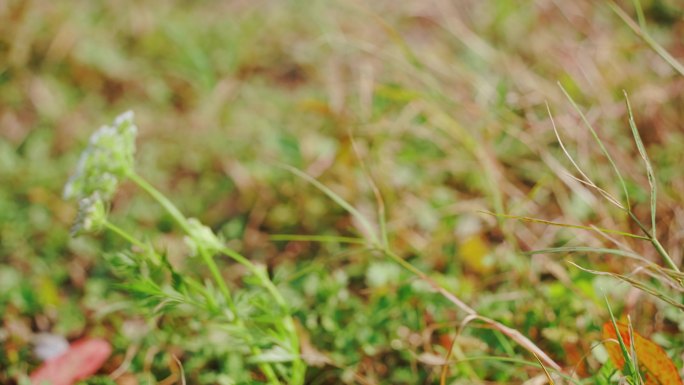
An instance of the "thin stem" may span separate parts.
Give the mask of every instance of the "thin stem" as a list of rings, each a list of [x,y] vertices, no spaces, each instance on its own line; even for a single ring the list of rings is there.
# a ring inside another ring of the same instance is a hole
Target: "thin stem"
[[[270,294],[278,305],[286,315],[283,320],[283,325],[287,333],[292,350],[295,354],[292,364],[292,376],[290,380],[290,384],[295,385],[300,385],[304,383],[306,367],[304,363],[299,355],[300,349],[299,339],[293,318],[289,313],[289,307],[287,302],[274,284],[262,270],[258,269],[258,267],[246,258],[237,252],[227,247],[222,247],[221,252],[225,254],[248,269],[253,274],[259,279],[260,283]]]
[[[426,282],[451,302],[468,314],[468,317],[479,319],[493,327],[515,341],[521,346],[530,352],[536,355],[549,366],[557,370],[562,368],[554,361],[542,350],[521,333],[496,321],[480,315],[473,309],[467,305],[452,293],[415,267],[396,254],[388,248],[380,248],[379,250],[396,262],[419,277]]]
[[[670,267],[677,272],[681,272],[678,267],[669,255],[657,238],[653,238],[652,237],[651,242],[658,252],[665,260]]]
[[[637,239],[647,240],[651,241],[650,237],[638,235],[626,232],[592,226],[575,225],[529,217],[520,216],[504,214],[498,214],[486,211],[479,210],[478,212],[485,214],[503,218],[515,219],[524,222],[528,222],[539,223],[553,226],[585,230],[608,234],[614,234]]]
[[[629,216],[637,225],[645,235],[668,265],[671,268],[677,272],[681,272],[679,268],[669,255],[658,239],[652,236],[648,230],[632,211],[629,211]]]
[[[249,260],[237,252],[227,247],[223,247],[220,251],[247,268],[249,271],[257,277],[262,285],[271,295],[280,307],[287,310],[287,303],[270,279]]]
[[[623,10],[614,2],[610,2],[609,5],[612,9],[627,25],[631,29],[640,37],[659,55],[682,76],[684,76],[684,66],[650,36],[651,35],[640,26]]]
[[[217,267],[210,255],[205,250],[201,250],[200,254],[210,270],[222,293],[226,299],[228,305],[235,316],[235,323],[240,327],[245,327],[244,322],[238,317],[237,310],[227,287],[224,281],[221,277]],[[105,221],[105,226],[112,231],[126,240],[130,243],[143,249],[147,247],[146,245],[119,227],[108,221]],[[276,384],[280,383],[274,370],[270,365],[261,363],[259,366],[271,383]],[[250,343],[251,347],[252,353],[256,355],[261,353],[259,348]],[[213,298],[206,296],[209,301],[213,302]]]
[[[105,227],[121,237],[133,245],[138,247],[142,249],[147,249],[149,245],[147,245],[116,225],[105,219],[104,224]]]
[[[280,167],[288,171],[305,180],[317,188],[325,194],[348,212],[357,219],[365,234],[373,244],[379,244],[379,239],[374,227],[367,218],[351,205],[333,191],[313,177],[302,171],[294,167],[287,165],[281,165]]]
[[[187,219],[177,208],[177,207],[160,192],[141,177],[134,172],[130,172],[128,176],[131,180],[144,190],[156,200],[175,220],[188,235],[192,236],[192,231]],[[230,291],[225,283],[215,262],[206,249],[200,248],[199,253],[205,263],[209,269],[221,293],[225,298],[232,312],[236,312],[236,309],[232,301],[232,297]]]
[[[477,314],[475,310],[471,308],[452,293],[440,285],[423,272],[405,260],[388,248],[380,248],[376,249],[379,250],[391,259],[426,282],[446,298],[466,313],[470,315],[475,315]]]
[[[367,241],[360,238],[339,236],[319,235],[311,235],[289,234],[273,234],[268,237],[274,241],[304,241],[319,242],[340,243],[344,243],[366,245]]]
[[[186,233],[191,234],[191,228],[185,216],[177,209],[175,205],[160,192],[141,177],[133,171],[132,171],[127,174],[128,178],[149,194],[170,214]]]
[[[174,204],[159,191],[137,174],[134,172],[129,172],[127,176],[131,180],[144,190],[158,202],[174,219],[187,235],[192,236],[192,231],[187,219]],[[207,266],[222,295],[224,296],[229,307],[235,316],[235,324],[241,327],[245,327],[244,321],[240,319],[237,313],[237,309],[233,301],[229,290],[213,258],[206,249],[200,248],[199,253],[203,261]],[[269,383],[276,384],[280,384],[276,373],[271,365],[262,362],[259,367],[268,379]],[[250,349],[254,355],[260,354],[261,350],[253,344],[250,344]],[[247,259],[236,253],[244,262],[253,266]],[[285,300],[280,297],[283,304]]]
[[[234,314],[236,318],[238,317],[237,313],[237,309],[232,299],[231,293],[219,271],[218,267],[210,254],[204,248],[200,248],[199,253],[203,261],[209,269],[212,277],[218,286],[219,290],[224,297],[230,309]]]

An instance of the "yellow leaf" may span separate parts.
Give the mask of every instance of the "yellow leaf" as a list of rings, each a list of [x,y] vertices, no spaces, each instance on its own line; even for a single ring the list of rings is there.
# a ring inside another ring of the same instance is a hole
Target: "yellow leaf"
[[[460,245],[459,252],[461,259],[465,266],[477,273],[482,274],[490,273],[494,268],[493,263],[489,260],[487,258],[489,254],[489,247],[481,235],[472,235],[464,240]]]
[[[58,289],[54,283],[50,278],[51,277],[43,276],[38,280],[37,292],[39,301],[44,305],[55,306],[55,307],[59,306],[61,302]]]

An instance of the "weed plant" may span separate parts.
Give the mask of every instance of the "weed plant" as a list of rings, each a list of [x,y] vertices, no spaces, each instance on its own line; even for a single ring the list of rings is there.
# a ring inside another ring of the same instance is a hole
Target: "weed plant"
[[[65,197],[77,199],[79,204],[78,217],[71,233],[77,234],[98,232],[105,229],[114,233],[130,243],[134,250],[123,251],[111,257],[111,262],[123,276],[122,287],[137,296],[145,299],[143,305],[162,313],[169,307],[185,305],[211,316],[224,324],[235,344],[232,348],[237,352],[249,351],[247,363],[258,366],[268,384],[286,383],[298,385],[304,382],[306,367],[299,354],[299,341],[296,328],[287,302],[269,277],[265,267],[257,265],[228,247],[212,230],[193,218],[187,218],[162,194],[134,171],[134,157],[137,128],[133,121],[133,113],[129,111],[117,117],[112,126],[103,126],[91,136],[88,146],[81,156],[75,173],[66,186],[64,192]],[[214,283],[201,281],[177,271],[163,253],[156,251],[150,243],[137,238],[108,219],[110,202],[120,182],[130,180],[148,194],[169,213],[183,232],[192,257],[200,260],[209,270]],[[262,292],[248,295],[232,294],[213,259],[221,255],[228,256],[248,271],[244,283],[261,288]]]

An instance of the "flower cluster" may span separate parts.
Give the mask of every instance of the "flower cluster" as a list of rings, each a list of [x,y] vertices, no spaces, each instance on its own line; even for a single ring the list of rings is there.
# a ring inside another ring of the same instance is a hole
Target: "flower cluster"
[[[64,197],[79,199],[79,213],[74,228],[74,232],[85,231],[96,231],[106,218],[106,206],[116,191],[119,181],[133,171],[135,146],[135,139],[137,132],[137,128],[133,121],[133,111],[128,111],[116,117],[113,126],[103,126],[92,135],[87,147],[80,157],[76,170],[66,185],[64,191]]]
[[[71,230],[72,234],[77,234],[83,232],[98,232],[105,224],[107,212],[105,204],[97,191],[90,196],[82,198],[79,202],[79,208],[77,217]]]

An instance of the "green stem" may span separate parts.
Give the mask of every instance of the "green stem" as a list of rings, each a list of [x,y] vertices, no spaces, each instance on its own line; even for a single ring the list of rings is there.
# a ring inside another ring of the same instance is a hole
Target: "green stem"
[[[220,251],[248,269],[253,274],[257,277],[262,285],[271,295],[279,306],[284,309],[288,309],[287,303],[273,283],[258,267],[249,260],[237,252],[227,247],[223,247]]]
[[[230,309],[237,319],[237,309],[232,299],[231,293],[219,271],[218,267],[210,254],[205,249],[201,248],[199,251],[200,256],[205,264],[209,269],[212,277],[218,286],[219,290],[224,297]]]
[[[130,172],[128,176],[131,180],[144,190],[156,200],[174,219],[184,231],[187,235],[192,236],[192,231],[187,219],[173,203],[169,200],[160,192],[146,181],[134,172]],[[210,256],[203,248],[200,252],[201,257],[209,269],[220,290],[230,305],[232,304],[232,298],[229,290],[222,277],[216,264],[211,255]],[[235,310],[233,305],[230,310]]]
[[[292,364],[292,375],[290,379],[290,385],[303,385],[305,380],[306,366],[300,356],[300,346],[296,328],[292,316],[288,314],[285,319],[285,327],[289,335],[291,348],[295,355]]]
[[[474,315],[478,313],[466,304],[452,293],[448,290],[439,284],[423,272],[405,260],[388,248],[379,248],[378,250],[400,265],[426,282],[447,299],[469,315]]]
[[[227,247],[222,247],[221,252],[225,254],[248,269],[251,273],[259,279],[261,286],[265,288],[273,298],[282,311],[287,314],[284,318],[284,326],[289,338],[291,348],[295,355],[292,364],[292,376],[290,380],[290,385],[300,385],[304,383],[305,378],[306,367],[300,356],[300,348],[299,339],[293,318],[289,313],[289,307],[286,301],[272,281],[254,264],[246,258],[237,252]]]
[[[127,174],[128,178],[149,194],[168,212],[187,234],[191,234],[191,228],[185,216],[177,209],[175,205],[160,192],[137,174],[133,170]]]
[[[187,219],[174,204],[159,191],[132,170],[127,176],[132,181],[145,191],[157,201],[174,219],[187,235],[192,236],[192,231]],[[235,322],[237,326],[245,328],[244,321],[239,317],[229,289],[226,284],[212,256],[208,253],[206,249],[200,248],[199,253],[203,261],[207,266],[222,295],[224,296],[229,307],[235,316]],[[271,365],[264,363],[258,365],[271,384],[280,384],[276,373]],[[252,354],[257,355],[261,353],[261,350],[250,342],[250,347]],[[232,252],[242,259],[240,262],[244,265],[249,265],[254,266],[248,260],[235,252]],[[280,303],[285,304],[284,299],[280,295]],[[266,287],[270,291],[273,289]],[[279,294],[276,288],[276,293]]]
[[[138,247],[142,249],[147,249],[148,246],[124,230],[105,219],[104,226],[109,230],[113,232],[121,237],[133,245]]]
[[[637,225],[646,236],[670,268],[677,272],[681,272],[679,268],[669,255],[669,254],[662,245],[657,238],[653,237],[646,227],[641,222],[632,211],[627,211],[630,217]]]
[[[666,262],[670,267],[671,268],[677,272],[681,272],[679,268],[671,258],[667,252],[657,238],[653,238],[652,237],[651,242],[658,252],[665,260]]]
[[[339,236],[327,235],[311,235],[289,234],[273,234],[268,237],[274,241],[301,241],[320,242],[343,243],[365,245],[367,244],[367,241],[361,238]]]
[[[187,285],[192,287],[193,289],[198,291],[205,299],[209,305],[213,309],[218,309],[219,305],[214,298],[203,285],[193,279],[184,277],[184,281]]]

